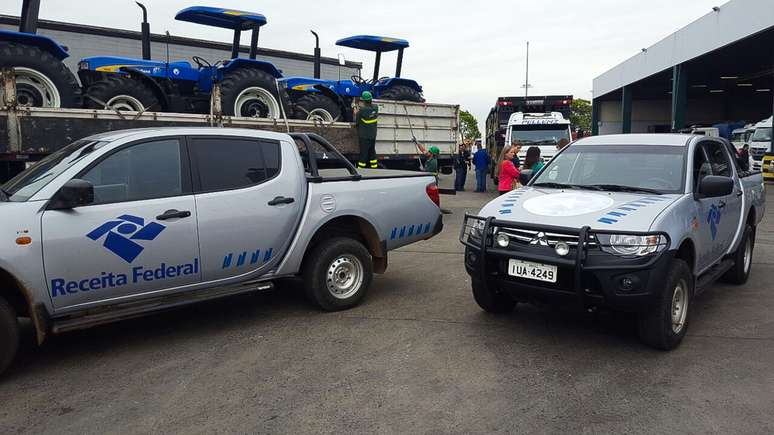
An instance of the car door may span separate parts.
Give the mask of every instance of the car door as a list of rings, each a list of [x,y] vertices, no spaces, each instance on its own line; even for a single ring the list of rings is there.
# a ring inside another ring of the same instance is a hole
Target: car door
[[[193,166],[193,181],[197,206],[203,279],[207,282],[247,276],[254,277],[265,273],[282,255],[289,245],[303,209],[303,175],[290,147],[282,147],[279,141],[274,140],[228,136],[188,137],[188,144]]]
[[[713,204],[716,208],[711,208],[713,215],[708,217],[709,225],[715,224],[715,228],[713,242],[713,251],[720,257],[726,254],[736,238],[741,217],[743,191],[739,183],[735,183],[734,189],[730,194],[723,197],[715,198]],[[718,140],[712,140],[704,144],[708,159],[712,167],[713,175],[733,178],[735,174],[735,165],[724,143]]]
[[[697,271],[701,272],[714,262],[715,255],[712,252],[712,248],[717,232],[716,214],[713,208],[716,198],[705,198],[698,195],[699,187],[702,179],[707,176],[712,175],[712,168],[703,145],[706,142],[701,142],[695,148],[692,162],[693,186],[695,210],[695,216],[691,217],[695,230],[694,242],[696,246],[697,255],[696,260]]]
[[[45,273],[54,307],[60,309],[86,304],[104,303],[156,292],[180,288],[201,282],[195,204],[191,189],[190,172],[186,150],[180,138],[169,137],[134,143],[119,147],[99,159],[76,177],[91,182],[94,187],[94,200],[91,204],[67,210],[46,210],[42,217],[42,232]]]

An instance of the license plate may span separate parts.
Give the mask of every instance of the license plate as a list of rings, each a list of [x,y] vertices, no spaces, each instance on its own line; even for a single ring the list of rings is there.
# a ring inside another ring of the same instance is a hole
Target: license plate
[[[517,277],[541,281],[553,283],[556,283],[557,279],[557,268],[556,266],[537,263],[514,259],[509,259],[508,271],[509,275]]]

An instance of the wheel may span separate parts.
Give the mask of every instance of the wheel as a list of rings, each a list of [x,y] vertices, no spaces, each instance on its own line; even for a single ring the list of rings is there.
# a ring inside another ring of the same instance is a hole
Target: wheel
[[[296,119],[317,120],[328,123],[336,121],[341,118],[341,111],[337,103],[330,98],[320,93],[309,93],[297,99],[299,100],[295,103],[294,111]]]
[[[666,278],[664,287],[652,306],[638,316],[638,325],[639,335],[642,341],[651,346],[663,350],[671,350],[678,346],[687,332],[690,315],[689,309],[692,302],[694,280],[690,269],[686,262],[676,258],[672,264]]]
[[[516,302],[509,296],[498,289],[490,287],[485,287],[482,282],[476,279],[472,279],[472,290],[474,298],[478,305],[486,312],[494,314],[502,314],[512,312],[516,305]]]
[[[397,85],[389,88],[382,92],[379,97],[381,99],[401,101],[421,102],[425,102],[425,101],[421,94],[414,89],[404,85]]]
[[[743,238],[739,246],[733,255],[734,262],[734,266],[723,275],[722,280],[725,282],[738,285],[745,284],[749,277],[751,270],[751,266],[753,254],[755,238],[755,229],[749,225],[746,225],[743,235]]]
[[[84,105],[88,108],[110,110],[142,112],[147,110],[158,111],[162,109],[156,96],[151,89],[141,81],[122,75],[112,75],[93,83],[87,90]]]
[[[363,244],[350,238],[338,237],[322,241],[309,255],[302,274],[306,293],[310,300],[326,311],[337,311],[347,309],[355,306],[363,299],[370,285],[373,275],[371,256]]]
[[[0,297],[0,374],[2,374],[9,366],[15,357],[19,343],[19,328],[15,310],[8,304],[6,300]]]
[[[17,101],[19,105],[29,107],[46,107],[53,108],[62,107],[66,108],[81,107],[81,90],[75,77],[62,61],[45,51],[35,47],[17,43],[3,42],[0,45],[0,67],[13,67],[16,81]]]
[[[263,71],[252,68],[240,68],[226,72],[221,83],[222,107],[225,115],[234,116],[277,119],[283,117],[279,102],[281,101],[287,116],[291,115],[287,92],[283,90],[278,98],[277,87],[274,77]]]

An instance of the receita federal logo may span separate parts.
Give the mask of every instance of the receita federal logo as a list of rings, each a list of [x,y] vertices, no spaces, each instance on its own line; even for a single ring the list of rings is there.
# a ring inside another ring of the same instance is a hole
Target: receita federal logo
[[[101,225],[85,236],[92,240],[97,241],[104,236],[104,247],[127,262],[132,263],[142,252],[145,248],[136,241],[152,241],[167,227],[155,222],[150,222],[146,224],[144,219],[140,217],[125,214],[118,217]]]

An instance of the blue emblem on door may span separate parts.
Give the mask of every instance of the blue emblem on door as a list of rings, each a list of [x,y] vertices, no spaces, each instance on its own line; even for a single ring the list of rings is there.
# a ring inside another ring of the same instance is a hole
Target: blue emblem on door
[[[713,242],[716,238],[718,229],[718,225],[720,222],[722,214],[721,209],[714,204],[712,204],[709,210],[707,218],[707,222],[710,226],[711,235]]]
[[[135,241],[152,241],[167,227],[155,222],[150,222],[146,225],[143,218],[130,215],[121,215],[114,220],[104,223],[86,235],[90,239],[96,241],[105,236],[103,246],[110,251],[129,263],[133,262],[145,248]]]

